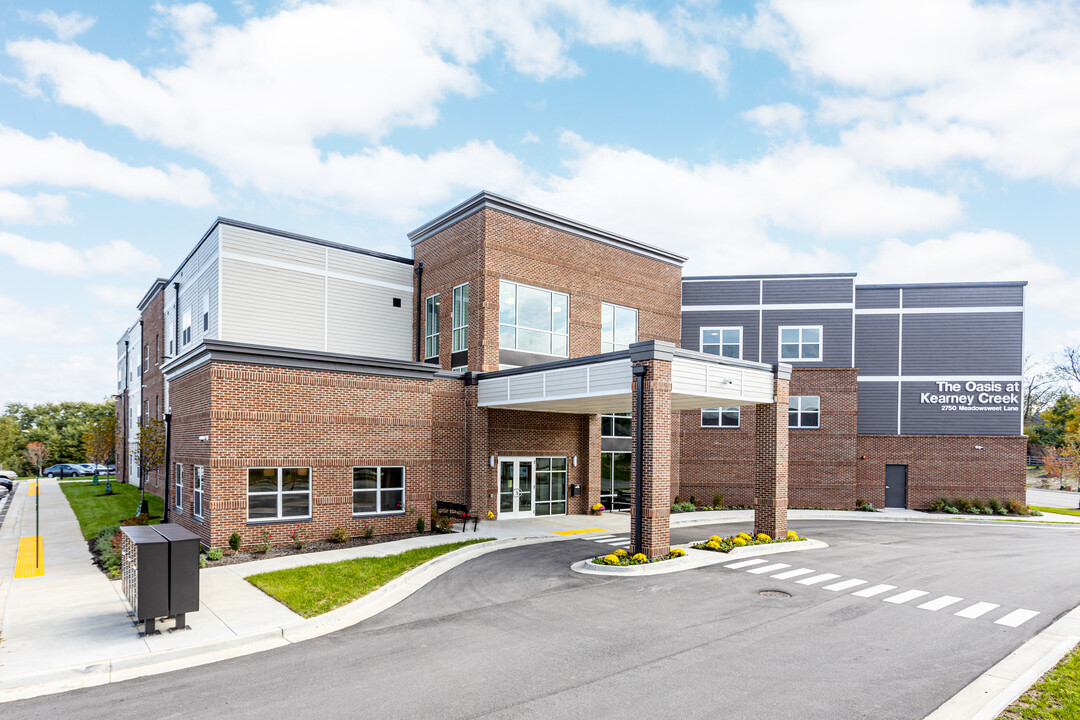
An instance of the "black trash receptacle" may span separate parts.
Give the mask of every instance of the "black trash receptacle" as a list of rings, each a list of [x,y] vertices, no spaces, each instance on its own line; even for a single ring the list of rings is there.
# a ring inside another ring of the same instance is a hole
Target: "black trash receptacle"
[[[168,544],[168,601],[169,609],[167,614],[176,618],[175,629],[185,628],[186,613],[195,612],[199,609],[199,571],[200,537],[180,525],[168,523],[151,526]]]

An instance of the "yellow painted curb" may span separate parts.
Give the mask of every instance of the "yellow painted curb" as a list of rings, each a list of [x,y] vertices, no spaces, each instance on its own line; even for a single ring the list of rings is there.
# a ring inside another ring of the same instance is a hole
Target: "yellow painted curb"
[[[598,532],[607,532],[607,529],[603,528],[589,528],[587,529],[583,529],[560,531],[553,531],[553,534],[560,535],[569,535]]]
[[[44,575],[44,543],[43,538],[31,536],[20,538],[14,576],[15,579],[39,576]],[[38,550],[37,562],[35,564],[35,544]]]
[[[28,496],[34,496],[38,495],[38,487],[39,483],[36,481],[31,481],[28,486]]]

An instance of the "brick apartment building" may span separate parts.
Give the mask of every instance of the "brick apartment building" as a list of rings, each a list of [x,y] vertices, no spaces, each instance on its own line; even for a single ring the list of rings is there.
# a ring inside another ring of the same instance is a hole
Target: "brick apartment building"
[[[1024,283],[858,286],[853,275],[684,277],[685,257],[488,193],[481,193],[410,233],[413,258],[397,257],[219,218],[169,279],[157,279],[139,306],[141,317],[118,343],[118,410],[125,442],[133,442],[139,424],[172,410],[167,496],[172,520],[191,528],[210,546],[223,546],[235,530],[247,545],[271,539],[323,538],[335,527],[382,533],[413,530],[437,499],[456,501],[500,519],[584,512],[594,503],[627,510],[637,443],[642,445],[642,538],[651,555],[666,551],[668,505],[677,497],[755,506],[770,532],[782,528],[787,506],[852,508],[858,498],[881,505],[921,508],[939,494],[1023,501],[1025,444],[1020,415]],[[165,476],[147,476],[147,489],[166,495]],[[137,468],[120,459],[121,479],[138,483]]]

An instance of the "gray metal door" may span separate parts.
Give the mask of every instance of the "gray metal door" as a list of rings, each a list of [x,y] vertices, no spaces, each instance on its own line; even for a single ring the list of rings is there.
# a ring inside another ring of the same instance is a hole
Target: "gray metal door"
[[[885,482],[885,506],[895,508],[906,508],[907,490],[907,465],[886,465]]]

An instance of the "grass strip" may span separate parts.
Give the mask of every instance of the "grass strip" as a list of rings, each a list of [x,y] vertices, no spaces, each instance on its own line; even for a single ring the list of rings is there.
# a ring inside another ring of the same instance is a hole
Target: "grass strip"
[[[373,591],[399,576],[439,556],[470,545],[490,541],[492,537],[418,548],[389,556],[359,558],[332,563],[311,565],[257,574],[245,578],[258,588],[305,618],[313,617],[347,604]]]
[[[1053,507],[1031,506],[1032,508],[1041,512],[1062,515],[1067,515],[1080,517],[1080,509],[1073,509]]]
[[[89,540],[95,537],[101,529],[118,523],[135,515],[138,509],[140,494],[138,487],[121,483],[113,482],[114,495],[105,495],[105,482],[95,486],[90,482],[65,482],[59,484],[62,491],[74,511],[85,539]],[[146,493],[149,505],[149,512],[152,517],[162,517],[164,505],[163,499],[150,493]]]
[[[998,717],[1010,720],[1075,720],[1080,717],[1080,649],[1075,649],[1054,668],[1045,675],[1003,713]]]

